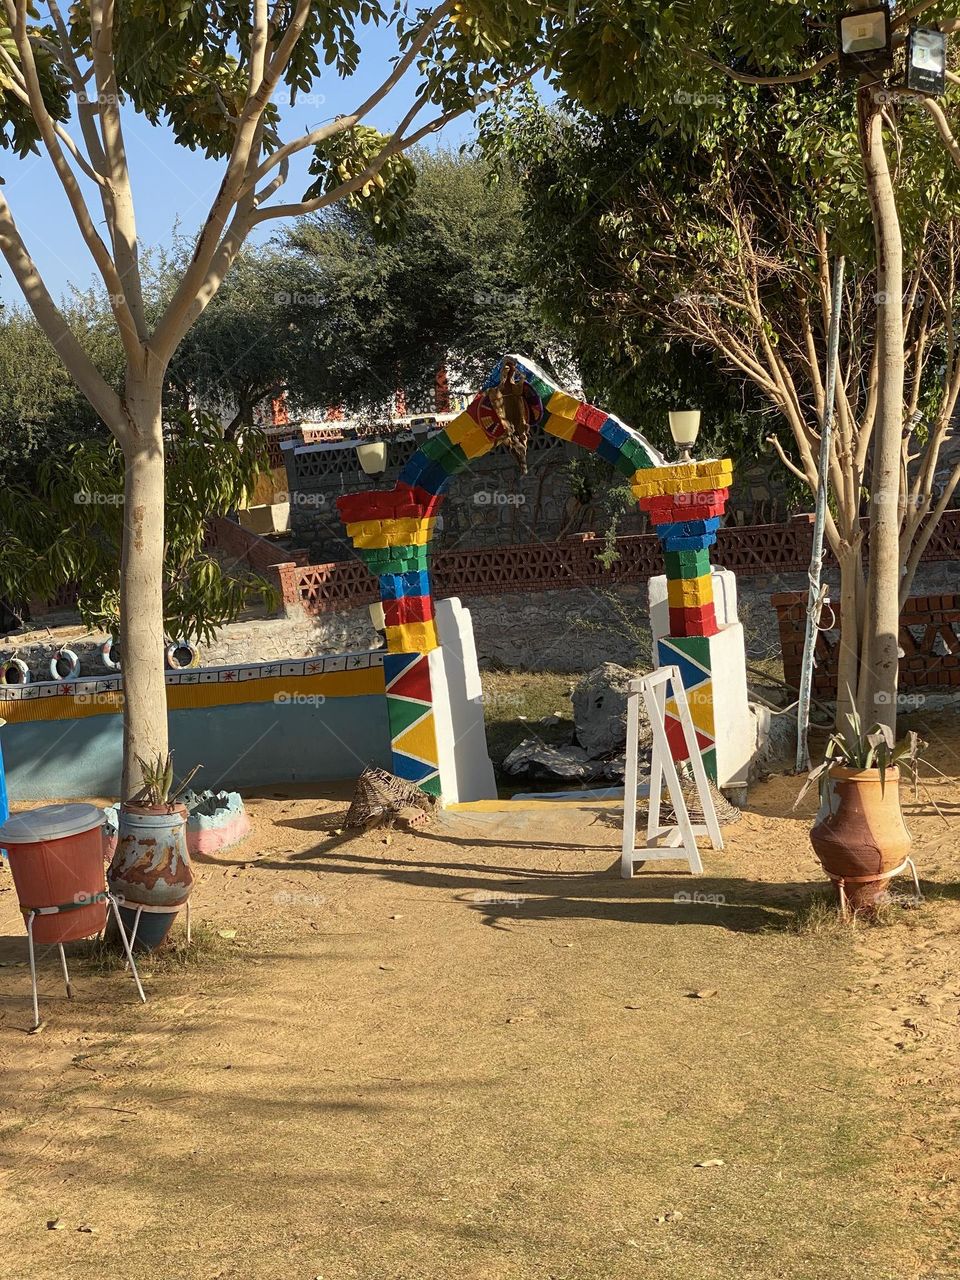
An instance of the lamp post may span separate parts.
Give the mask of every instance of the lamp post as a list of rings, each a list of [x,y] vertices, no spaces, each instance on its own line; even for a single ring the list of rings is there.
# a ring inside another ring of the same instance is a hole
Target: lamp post
[[[698,436],[701,418],[701,410],[676,410],[669,412],[669,421],[672,438],[680,451],[680,462],[687,464],[693,462],[692,449]]]

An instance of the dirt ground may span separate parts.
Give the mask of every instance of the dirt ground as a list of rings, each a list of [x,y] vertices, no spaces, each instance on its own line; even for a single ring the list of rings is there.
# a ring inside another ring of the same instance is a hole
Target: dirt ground
[[[143,960],[148,1005],[137,1004],[129,977],[76,958],[74,1002],[65,1001],[54,953],[42,960],[42,1034],[31,1036],[24,940],[8,870],[0,871],[0,1144],[0,1275],[49,1280],[440,1280],[949,1280],[960,1275],[960,986],[957,734],[946,718],[934,731],[934,763],[947,773],[907,807],[927,902],[878,927],[839,931],[808,903],[824,882],[806,840],[813,800],[794,812],[795,778],[773,778],[755,788],[741,822],[726,829],[724,852],[705,851],[702,880],[658,868],[625,883],[617,874],[619,812],[612,808],[515,807],[506,812],[445,812],[424,832],[337,834],[349,796],[269,793],[249,800],[255,830],[242,846],[199,862],[193,913],[201,941],[188,964]]]

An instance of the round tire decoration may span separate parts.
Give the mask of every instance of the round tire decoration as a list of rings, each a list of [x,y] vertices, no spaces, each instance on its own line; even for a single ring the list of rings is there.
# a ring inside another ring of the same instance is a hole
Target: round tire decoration
[[[195,667],[199,665],[199,651],[197,647],[185,640],[179,640],[169,645],[166,650],[166,659],[167,665],[170,669],[177,670]]]
[[[99,652],[101,660],[105,668],[109,671],[115,671],[120,669],[121,665],[121,657],[119,651],[119,647],[114,650],[112,637],[103,643],[100,647]]]
[[[31,682],[31,674],[28,666],[21,658],[13,657],[4,662],[0,668],[0,684],[9,685],[25,685]]]
[[[65,647],[60,649],[51,657],[49,665],[50,679],[56,681],[72,681],[77,679],[80,668],[80,660],[76,653],[70,649]]]

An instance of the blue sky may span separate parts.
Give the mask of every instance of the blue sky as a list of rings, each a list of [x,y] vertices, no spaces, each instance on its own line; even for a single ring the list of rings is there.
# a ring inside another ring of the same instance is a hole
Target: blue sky
[[[126,140],[137,208],[139,237],[143,245],[168,244],[178,220],[184,234],[192,235],[197,231],[222,179],[224,162],[207,160],[203,155],[176,146],[167,130],[153,127],[130,111],[125,118]],[[94,281],[95,268],[80,237],[65,196],[45,152],[22,159],[9,152],[0,152],[0,175],[4,180],[4,190],[21,232],[52,294],[59,299],[73,287],[86,292]],[[280,97],[284,138],[296,136],[337,115],[354,108],[383,79],[396,46],[392,30],[367,27],[363,37],[363,58],[358,75],[344,82],[331,71],[317,82],[310,97],[291,108]],[[399,84],[367,121],[389,133],[411,101],[417,81]],[[300,198],[309,181],[305,174],[310,152],[304,152],[291,167],[291,177],[279,197],[286,201]],[[0,258],[0,298],[8,305],[22,305],[23,298],[5,263]],[[458,145],[471,135],[470,117],[455,121],[436,138],[441,144]],[[106,239],[99,200],[92,184],[86,183],[86,194],[92,216]],[[264,238],[274,233],[281,223],[268,224]]]

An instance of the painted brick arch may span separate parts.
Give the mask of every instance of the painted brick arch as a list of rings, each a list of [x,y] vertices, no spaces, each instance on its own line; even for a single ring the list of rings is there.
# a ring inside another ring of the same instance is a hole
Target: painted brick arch
[[[541,430],[597,454],[628,479],[641,508],[646,511],[663,545],[666,560],[671,639],[682,647],[684,640],[711,636],[717,633],[708,548],[714,543],[733,475],[730,460],[670,464],[641,434],[614,416],[562,390],[532,360],[510,355],[499,362],[465,412],[425,442],[404,467],[394,488],[346,495],[336,503],[354,547],[379,582],[387,636],[385,668],[396,773],[438,794],[442,791],[432,703],[429,657],[440,648],[430,583],[430,550],[436,518],[452,479],[505,440],[506,432],[489,394],[499,385],[505,360],[521,374],[531,430]],[[703,745],[708,752],[713,738],[711,715],[704,714]]]

